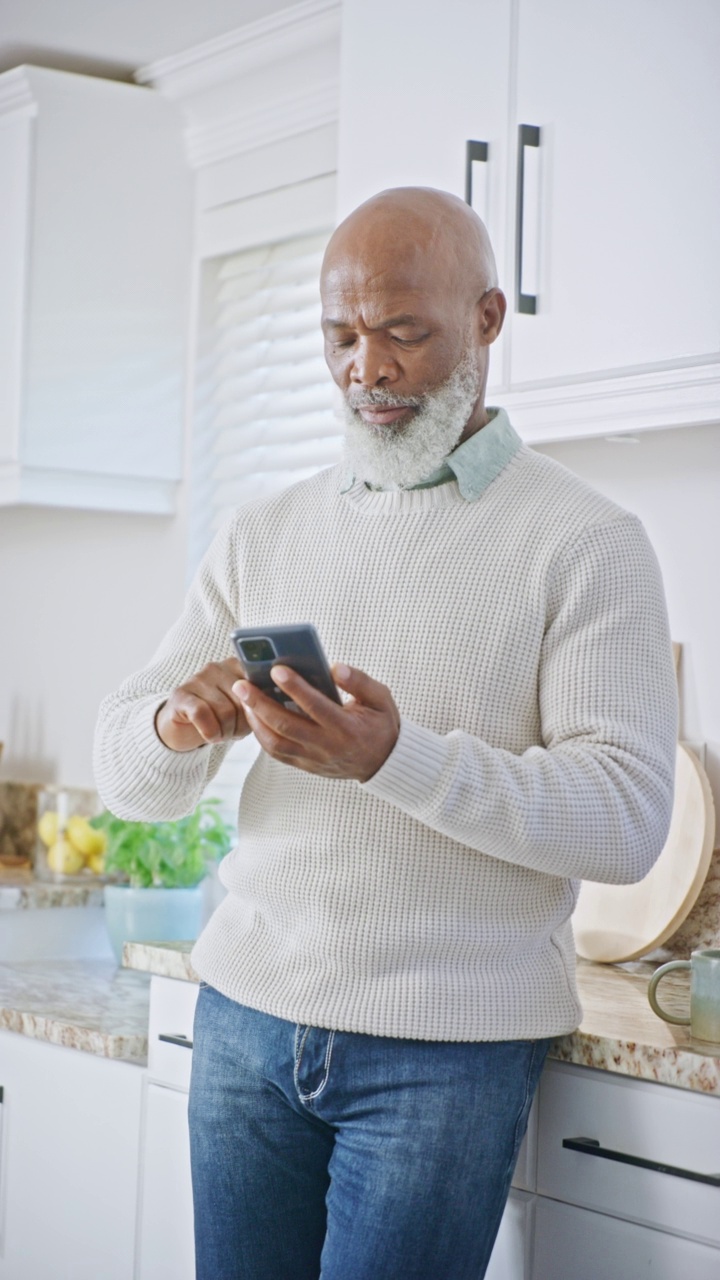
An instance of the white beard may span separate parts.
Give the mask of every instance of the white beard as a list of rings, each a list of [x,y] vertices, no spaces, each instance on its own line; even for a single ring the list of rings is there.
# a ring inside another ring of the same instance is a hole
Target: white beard
[[[345,458],[355,477],[373,486],[388,489],[405,489],[420,483],[438,469],[457,444],[479,396],[481,386],[479,369],[473,352],[468,350],[450,376],[435,390],[416,397],[401,397],[381,388],[351,390],[342,403],[342,414],[345,424]],[[360,415],[357,408],[370,405],[387,407],[414,406],[417,410],[406,426],[368,424]]]

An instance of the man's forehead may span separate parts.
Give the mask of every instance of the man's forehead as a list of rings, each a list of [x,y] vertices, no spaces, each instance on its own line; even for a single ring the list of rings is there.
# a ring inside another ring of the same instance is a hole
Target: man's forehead
[[[389,283],[376,281],[365,287],[354,287],[338,283],[336,287],[329,287],[322,292],[322,318],[324,327],[352,325],[360,321],[372,327],[410,325],[426,322],[436,309],[439,299],[431,296],[425,288],[392,287]]]
[[[327,263],[321,277],[320,286],[324,308],[331,305],[354,307],[362,303],[389,306],[394,310],[412,312],[428,305],[441,294],[446,294],[448,290],[447,282],[432,269],[432,265],[401,255],[387,255],[384,261],[362,254],[336,258]]]

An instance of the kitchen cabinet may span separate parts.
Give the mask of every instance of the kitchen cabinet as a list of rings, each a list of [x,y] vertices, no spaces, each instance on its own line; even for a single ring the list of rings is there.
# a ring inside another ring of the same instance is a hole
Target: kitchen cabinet
[[[654,0],[610,0],[602,6],[580,6],[572,0],[452,0],[440,6],[415,0],[344,0],[338,185],[341,216],[375,191],[391,185],[420,184],[466,194],[466,141],[487,143],[487,159],[472,162],[472,202],[487,223],[510,306],[503,345],[491,355],[489,394],[502,398],[525,437],[531,441],[714,421],[720,416],[720,229],[720,159],[715,141],[720,127],[720,92],[715,53],[720,44],[720,8],[702,0],[682,5]]]
[[[141,1175],[137,1235],[137,1280],[192,1280],[195,1274],[193,1212],[187,1109],[192,1055],[192,1028],[198,989],[196,984],[154,975],[151,982],[148,1046],[148,1070],[143,1110]]]
[[[597,1213],[576,1209],[555,1201],[538,1199],[537,1204],[531,1280],[635,1280],[678,1280],[685,1275],[695,1280],[716,1280],[720,1271],[720,1257],[717,1251],[699,1243]]]
[[[133,1273],[142,1072],[142,1068],[0,1030],[0,1086],[2,1090],[2,1124],[0,1130],[0,1280],[99,1280],[129,1280]]]
[[[592,1280],[653,1276],[653,1280],[676,1280],[687,1268],[703,1280],[714,1280],[720,1273],[720,1229],[719,1200],[720,1100],[696,1092],[549,1061],[542,1076],[538,1097],[537,1165],[532,1280],[574,1280],[579,1275],[592,1275]]]
[[[193,181],[184,153],[182,117],[176,106],[145,88],[33,67],[21,67],[0,75],[0,420],[0,504],[24,503],[159,513],[172,513],[183,466],[183,427],[186,338],[189,326],[193,215]]]
[[[140,1209],[138,1228],[138,1259],[137,1280],[195,1280],[194,1254],[193,1210],[187,1117],[188,1097],[186,1092],[154,1083],[148,1083],[145,1100]]]

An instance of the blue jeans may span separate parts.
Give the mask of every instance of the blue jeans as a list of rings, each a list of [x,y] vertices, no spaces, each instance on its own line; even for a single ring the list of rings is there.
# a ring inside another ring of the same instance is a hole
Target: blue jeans
[[[203,984],[196,1011],[189,1113],[195,1223],[197,1280],[437,1280],[481,1280],[495,1240],[531,1104],[549,1042],[441,1043],[337,1032],[295,1024],[243,1007]]]

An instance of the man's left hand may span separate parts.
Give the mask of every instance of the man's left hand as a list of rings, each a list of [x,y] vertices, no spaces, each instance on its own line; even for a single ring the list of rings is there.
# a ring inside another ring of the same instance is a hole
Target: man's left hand
[[[273,667],[271,677],[305,715],[285,708],[246,680],[237,681],[231,692],[241,700],[248,723],[263,749],[274,759],[311,773],[366,782],[378,771],[396,744],[400,726],[399,712],[388,688],[359,670],[337,663],[333,668],[334,683],[352,697],[342,705],[337,704],[312,687],[290,668],[280,665]]]

